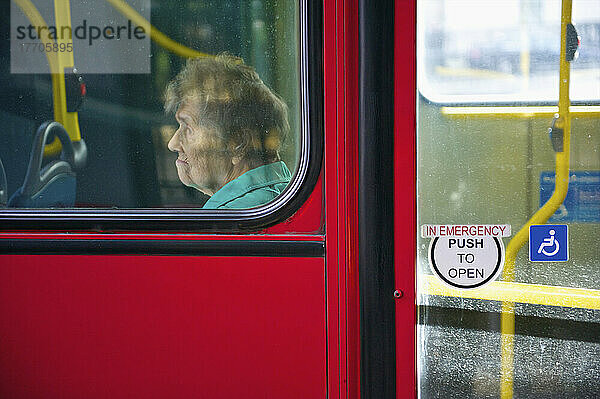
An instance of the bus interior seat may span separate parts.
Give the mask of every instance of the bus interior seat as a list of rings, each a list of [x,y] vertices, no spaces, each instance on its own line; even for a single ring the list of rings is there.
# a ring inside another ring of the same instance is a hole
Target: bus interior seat
[[[76,191],[76,168],[84,166],[86,157],[85,142],[78,146],[78,155],[76,156],[72,141],[61,124],[57,122],[45,122],[38,129],[33,144],[27,171],[23,184],[11,197],[8,202],[8,207],[35,208],[64,207],[73,207],[75,203]],[[55,159],[43,166],[44,150],[46,143],[50,142],[57,136],[63,146],[59,159]]]

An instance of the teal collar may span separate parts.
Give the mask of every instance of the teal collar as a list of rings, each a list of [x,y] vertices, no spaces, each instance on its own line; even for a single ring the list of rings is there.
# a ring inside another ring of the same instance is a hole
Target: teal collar
[[[227,183],[212,196],[209,199],[203,206],[204,209],[214,209],[222,207],[235,200],[240,199],[247,194],[261,189],[277,187],[277,185],[287,185],[291,178],[291,173],[283,161],[279,161],[253,169],[243,174],[237,178]],[[249,208],[261,205],[273,199],[269,198],[261,203],[244,203],[249,201],[239,201],[245,206],[236,206],[236,208]]]

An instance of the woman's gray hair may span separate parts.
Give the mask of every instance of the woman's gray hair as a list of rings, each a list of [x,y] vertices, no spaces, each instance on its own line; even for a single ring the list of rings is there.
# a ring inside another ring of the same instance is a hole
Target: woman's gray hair
[[[244,159],[255,166],[279,161],[279,152],[289,132],[288,109],[284,101],[266,86],[252,67],[245,65],[242,59],[226,54],[221,54],[214,57],[208,57],[189,59],[185,67],[169,84],[165,93],[165,111],[174,114],[182,104],[191,105],[197,108],[194,117],[199,125],[213,127],[223,139],[224,143],[234,156]]]

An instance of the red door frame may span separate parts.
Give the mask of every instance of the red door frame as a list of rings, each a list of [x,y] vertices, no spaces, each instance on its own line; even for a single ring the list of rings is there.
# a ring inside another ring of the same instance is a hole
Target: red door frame
[[[360,351],[358,277],[358,189],[358,17],[356,0],[348,0],[341,2],[326,0],[324,4],[324,91],[325,147],[324,161],[326,226],[326,253],[328,313],[328,397],[332,399],[359,398],[360,390]]]
[[[360,309],[358,291],[358,111],[358,9],[356,0],[345,0],[343,6],[326,0],[324,12],[324,64],[325,148],[324,163],[326,218],[326,251],[328,306],[328,392],[330,398],[360,398]],[[417,378],[416,373],[416,190],[416,0],[395,0],[395,82],[394,119],[395,129],[394,167],[395,283],[402,296],[396,300],[396,398],[401,399],[416,397]]]
[[[416,265],[416,86],[416,0],[396,0],[395,7],[395,161],[395,168],[395,278],[397,290],[402,293],[402,297],[396,300],[396,394],[397,398],[405,398],[416,397]]]

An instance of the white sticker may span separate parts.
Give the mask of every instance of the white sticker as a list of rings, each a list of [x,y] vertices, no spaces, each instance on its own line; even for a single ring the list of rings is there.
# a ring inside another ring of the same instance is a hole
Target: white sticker
[[[462,289],[471,289],[480,287],[494,280],[501,274],[504,262],[504,245],[501,237],[510,235],[510,225],[423,225],[422,230],[422,237],[432,237],[429,248],[428,255],[430,267],[433,273],[449,286]]]
[[[421,236],[424,238],[450,236],[454,237],[473,236],[509,237],[511,234],[511,226],[507,224],[503,225],[422,225],[421,230]]]

